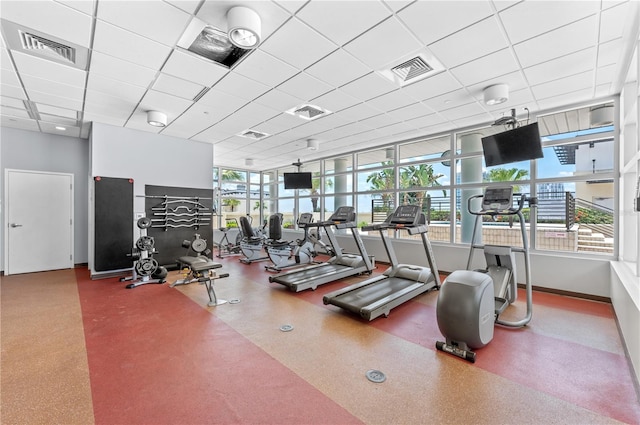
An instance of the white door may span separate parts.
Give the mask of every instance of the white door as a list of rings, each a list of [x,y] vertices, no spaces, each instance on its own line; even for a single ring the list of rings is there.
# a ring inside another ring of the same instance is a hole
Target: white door
[[[69,268],[73,268],[73,175],[69,174],[38,172],[6,169],[5,174],[5,204],[7,208],[5,214],[5,275]]]

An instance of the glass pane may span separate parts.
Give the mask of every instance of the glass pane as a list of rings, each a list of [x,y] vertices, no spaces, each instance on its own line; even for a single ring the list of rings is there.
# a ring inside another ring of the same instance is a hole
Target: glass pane
[[[544,147],[543,152],[544,157],[537,160],[537,178],[547,178],[584,175],[602,172],[609,172],[613,171],[614,165],[614,142],[611,140],[603,140],[599,141],[575,143]]]
[[[232,181],[247,182],[247,175],[246,171],[240,170],[222,169],[221,173],[222,181]]]
[[[385,194],[384,198],[381,194],[362,194],[357,196],[357,202],[358,222],[366,222],[367,224],[383,222],[391,212],[393,212],[395,208],[395,202],[393,196]]]
[[[400,203],[407,204],[420,205],[423,212],[425,214],[429,229],[427,236],[431,241],[437,241],[450,242],[450,232],[451,218],[449,190],[430,190],[432,191],[408,192],[400,192]],[[398,232],[398,237],[403,238],[420,239],[420,237],[411,236],[406,232]]]
[[[352,171],[353,169],[352,155],[347,155],[341,157],[329,159],[324,161],[325,170],[325,174],[331,174]]]
[[[443,156],[443,152],[446,157],[450,149],[450,136],[442,136],[444,137],[405,144],[399,146],[399,162],[402,163],[417,161],[432,158],[439,158]]]
[[[381,170],[362,172],[358,173],[357,178],[357,191],[359,192],[385,190],[393,190],[395,186],[394,184],[395,180],[394,172],[394,168],[379,169]]]
[[[485,176],[485,181],[490,182],[512,182],[520,180],[530,180],[530,161],[522,161],[520,162],[506,164],[490,167],[486,167]],[[520,191],[516,185],[513,190],[516,192]]]
[[[334,176],[326,177],[324,181],[324,185],[325,193],[329,194],[336,193],[347,193],[352,191],[352,174],[343,174]]]
[[[357,159],[358,169],[365,169],[378,167],[383,166],[393,165],[394,161],[394,152],[393,148],[386,148],[360,153],[357,154]]]
[[[399,188],[402,189],[418,187],[440,186],[449,182],[449,167],[444,166],[441,162],[435,162],[401,167],[399,171]]]
[[[456,138],[456,151],[462,154],[466,154],[479,152],[483,152],[481,139],[486,136],[498,133],[506,130],[506,128],[500,127],[487,127],[483,128],[477,129],[464,133],[459,133]]]

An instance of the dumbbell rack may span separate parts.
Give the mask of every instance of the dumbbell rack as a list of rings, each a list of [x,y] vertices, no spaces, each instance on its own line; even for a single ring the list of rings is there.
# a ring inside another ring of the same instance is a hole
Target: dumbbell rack
[[[126,254],[134,260],[134,264],[132,276],[120,278],[120,282],[128,281],[132,282],[125,287],[129,289],[146,284],[161,284],[166,282],[165,277],[158,277],[154,278],[153,275],[160,270],[164,269],[166,277],[166,269],[159,266],[157,261],[153,257],[157,252],[154,246],[154,238],[146,235],[146,229],[151,226],[151,220],[146,217],[142,217],[137,222],[137,226],[140,230],[141,234],[132,250],[131,254]]]

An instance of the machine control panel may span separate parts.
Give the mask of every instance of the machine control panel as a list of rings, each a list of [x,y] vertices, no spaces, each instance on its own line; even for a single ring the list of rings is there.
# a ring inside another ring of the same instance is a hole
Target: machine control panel
[[[393,214],[391,215],[389,220],[389,224],[396,225],[405,225],[403,226],[417,225],[419,221],[421,211],[419,206],[415,205],[404,205],[397,207]]]
[[[487,188],[483,197],[482,208],[485,211],[495,211],[497,212],[509,210],[513,205],[513,187],[509,186],[507,187],[503,187]]]

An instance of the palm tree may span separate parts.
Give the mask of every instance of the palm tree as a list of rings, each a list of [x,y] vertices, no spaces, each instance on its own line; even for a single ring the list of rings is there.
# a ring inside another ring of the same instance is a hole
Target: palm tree
[[[412,166],[403,167],[400,176],[400,187],[405,188],[438,186],[442,186],[437,180],[445,175],[441,174],[434,174],[433,165],[421,164],[417,166],[411,165]],[[416,205],[417,204],[422,207],[424,199],[425,193],[424,191],[414,193]],[[411,195],[409,192],[405,192],[402,203],[409,204]],[[447,192],[443,191],[445,197]]]
[[[390,191],[394,189],[395,180],[394,175],[394,168],[389,167],[373,173],[367,176],[366,182],[371,184],[371,189],[385,191],[380,194],[383,204],[382,210],[386,212],[390,212],[393,206],[393,195]],[[387,162],[382,162],[382,166],[392,166],[393,164],[392,160]]]
[[[494,182],[502,182],[522,180],[526,178],[529,174],[528,170],[513,168],[508,169],[504,168],[496,168],[489,170],[485,181]],[[516,193],[520,190],[519,186],[514,185],[513,188]]]

